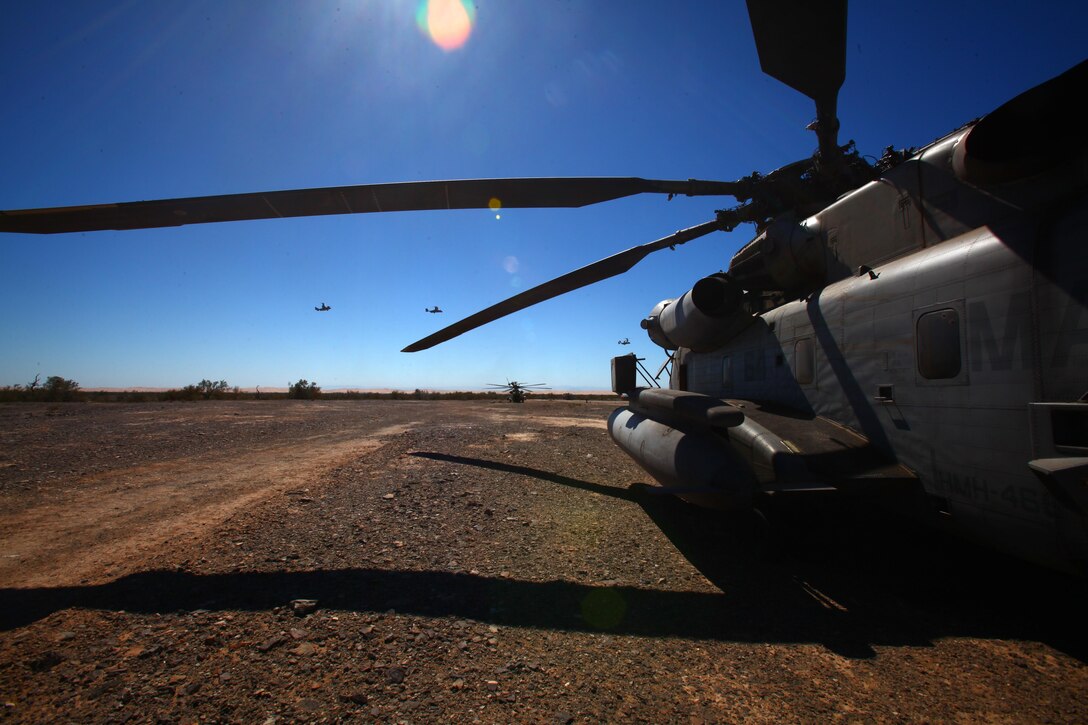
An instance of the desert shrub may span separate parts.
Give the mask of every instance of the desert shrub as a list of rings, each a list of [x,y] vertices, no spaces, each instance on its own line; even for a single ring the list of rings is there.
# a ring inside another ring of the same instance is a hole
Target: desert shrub
[[[59,402],[67,402],[83,400],[84,396],[77,382],[60,376],[50,376],[44,384],[39,384],[40,376],[36,376],[34,381],[24,386],[18,384],[0,388],[0,401],[9,402],[29,402],[36,401]]]
[[[45,400],[52,402],[67,402],[81,399],[80,387],[78,383],[72,380],[66,379],[60,376],[51,376],[47,378],[42,389],[45,395]]]
[[[16,402],[25,400],[25,392],[22,386],[18,384],[0,387],[0,402]]]
[[[222,398],[229,389],[228,383],[224,380],[214,382],[203,378],[196,386],[201,396],[205,399],[217,398]]]
[[[223,380],[213,382],[207,379],[203,379],[199,383],[187,385],[180,389],[171,389],[159,394],[158,399],[170,401],[192,401],[202,399],[217,399],[225,397],[231,390],[227,382]],[[235,398],[237,391],[235,387]]]
[[[300,380],[289,386],[289,397],[296,399],[314,399],[320,397],[322,391],[315,382],[310,382],[304,379]]]

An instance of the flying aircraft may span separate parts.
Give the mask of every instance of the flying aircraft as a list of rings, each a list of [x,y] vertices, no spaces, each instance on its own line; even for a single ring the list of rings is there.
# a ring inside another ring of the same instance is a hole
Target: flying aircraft
[[[641,325],[667,356],[669,388],[639,387],[630,355],[612,359],[613,389],[628,401],[609,418],[610,435],[666,490],[696,503],[734,509],[859,495],[1022,558],[1081,574],[1088,572],[1088,286],[1082,228],[1088,217],[1088,158],[1077,104],[1088,89],[1088,62],[1083,62],[918,149],[888,148],[873,161],[839,139],[838,93],[845,79],[846,1],[748,0],[748,11],[763,71],[816,102],[814,155],[732,181],[646,179],[638,177],[525,178],[393,183],[0,212],[0,232],[53,233],[157,227],[271,217],[438,209],[487,209],[494,198],[507,208],[578,207],[639,194],[733,197],[738,203],[693,226],[600,260],[509,298],[405,347],[404,352],[421,351],[540,302],[625,272],[650,254],[716,232],[753,224],[756,235],[732,257],[726,272],[708,272],[687,291],[653,305]]]
[[[620,345],[630,345],[630,343],[629,338],[624,338],[618,341],[619,346]]]
[[[437,305],[432,308],[426,309],[425,310],[426,312],[434,314],[437,313],[442,313],[443,311]]]
[[[327,305],[327,304],[323,302],[320,307],[314,307],[315,311],[317,311],[322,312],[331,310],[331,307]]]
[[[504,384],[487,384],[488,388],[498,389],[508,394],[509,402],[518,403],[523,403],[533,390],[550,389],[546,387],[546,383],[524,384],[517,381],[509,381]]]

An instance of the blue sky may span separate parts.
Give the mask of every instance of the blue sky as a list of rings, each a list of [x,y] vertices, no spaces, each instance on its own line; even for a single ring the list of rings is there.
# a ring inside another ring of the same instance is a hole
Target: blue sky
[[[419,28],[419,1],[257,2],[19,2],[6,8],[0,36],[0,133],[4,146],[0,210],[310,187],[451,178],[578,175],[731,180],[811,155],[816,138],[803,127],[815,116],[811,101],[760,72],[744,3],[506,2],[476,6],[470,35],[460,48],[444,49]],[[750,226],[701,238],[675,251],[656,252],[628,273],[495,322],[428,351],[405,355],[399,349],[451,322],[567,271],[704,221],[733,199],[674,199],[645,195],[580,209],[435,211],[224,223],[156,230],[0,237],[0,386],[58,374],[88,387],[177,387],[209,378],[244,387],[274,387],[304,377],[326,388],[470,389],[507,379],[545,381],[557,388],[608,389],[610,356],[634,351],[655,370],[664,357],[637,325],[659,299],[679,296],[701,277],[724,268],[753,231]],[[854,2],[848,25],[847,79],[839,98],[842,140],[854,138],[863,153],[924,144],[1084,59],[1088,8],[1084,2],[876,2]],[[334,307],[328,314],[312,311],[322,301]],[[436,303],[445,314],[425,314]]]

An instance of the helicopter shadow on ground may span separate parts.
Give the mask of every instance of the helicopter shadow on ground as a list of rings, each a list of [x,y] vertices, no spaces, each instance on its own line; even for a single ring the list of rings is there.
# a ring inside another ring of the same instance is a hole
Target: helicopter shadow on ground
[[[873,657],[875,646],[929,646],[942,637],[971,637],[1041,641],[1082,661],[1088,661],[1088,641],[1080,625],[1088,598],[1088,582],[1021,562],[917,524],[863,498],[805,496],[793,502],[768,504],[753,512],[725,512],[691,505],[640,482],[621,487],[596,484],[518,465],[437,453],[415,452],[417,456],[534,477],[548,482],[628,500],[638,505],[687,560],[721,592],[717,595],[670,598],[662,591],[658,612],[664,630],[671,621],[678,630],[702,629],[700,636],[746,642],[817,642],[846,657]],[[663,609],[666,602],[678,604],[681,609]],[[689,636],[690,632],[673,631],[672,636]],[[901,494],[905,506],[910,495]]]
[[[684,556],[719,590],[682,591],[630,586],[503,578],[467,573],[362,568],[205,574],[183,571],[144,571],[101,585],[0,590],[0,632],[21,627],[72,607],[134,613],[176,614],[201,610],[270,611],[298,599],[315,599],[326,609],[475,619],[499,625],[575,632],[749,643],[818,643],[847,658],[874,657],[878,646],[932,646],[938,638],[964,636],[1041,641],[1085,661],[1088,652],[1078,626],[1084,601],[1082,586],[1071,596],[1069,580],[1031,570],[935,539],[916,552],[913,544],[922,537],[869,518],[851,525],[848,517],[811,506],[782,515],[772,512],[769,527],[754,517],[731,516],[648,493],[643,483],[617,488],[488,460],[416,452],[421,457],[503,471],[623,499],[640,506]]]

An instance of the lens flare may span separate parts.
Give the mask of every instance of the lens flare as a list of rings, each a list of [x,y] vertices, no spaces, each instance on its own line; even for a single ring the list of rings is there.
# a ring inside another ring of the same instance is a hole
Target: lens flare
[[[461,48],[467,41],[471,33],[475,17],[475,7],[465,0],[423,0],[416,13],[416,21],[421,30],[430,37],[435,44],[447,52]]]
[[[619,592],[611,588],[594,589],[581,601],[581,612],[584,620],[592,626],[601,629],[612,629],[616,627],[623,621],[627,608],[627,603]]]

